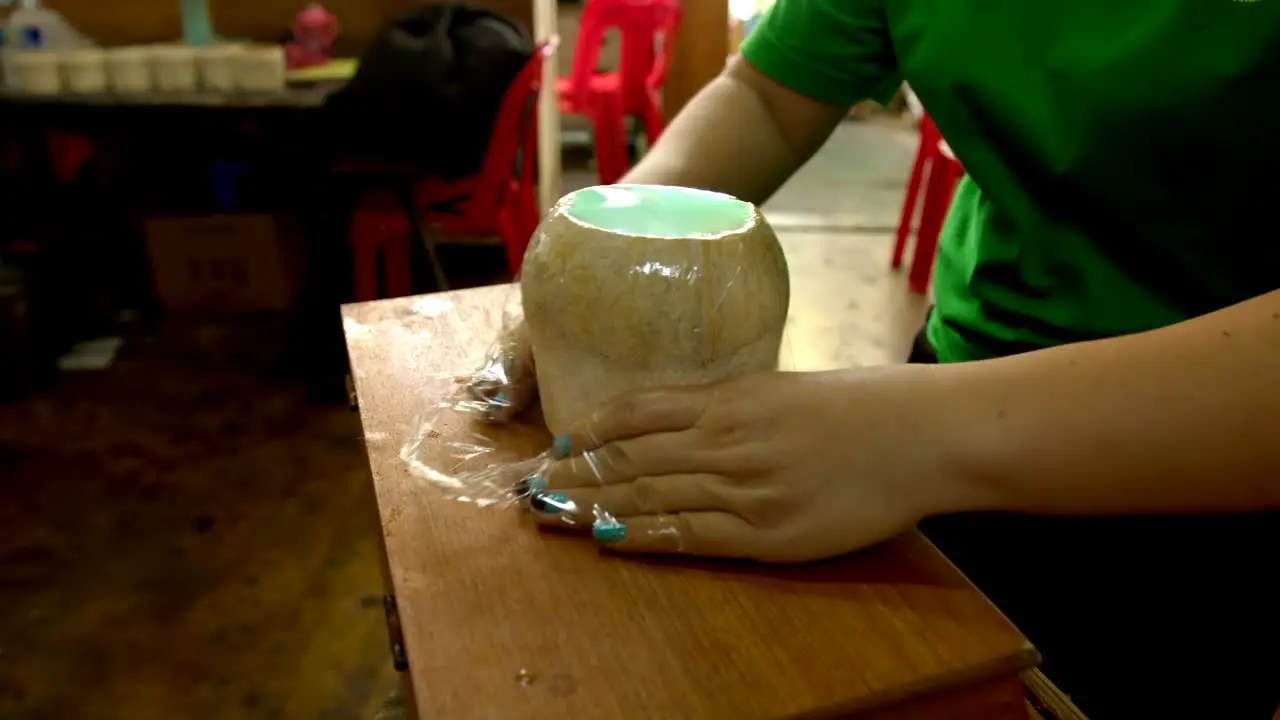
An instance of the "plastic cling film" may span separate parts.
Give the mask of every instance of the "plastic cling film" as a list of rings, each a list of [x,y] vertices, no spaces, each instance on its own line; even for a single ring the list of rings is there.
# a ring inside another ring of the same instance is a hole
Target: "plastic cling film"
[[[487,506],[519,505],[533,510],[541,525],[608,533],[612,527],[626,528],[628,518],[643,514],[645,532],[657,535],[675,552],[680,548],[680,517],[652,501],[654,495],[638,491],[653,479],[629,477],[627,458],[614,456],[610,447],[563,448],[559,444],[605,403],[633,391],[709,384],[778,367],[790,293],[787,263],[773,230],[753,205],[722,194],[676,187],[619,185],[583,189],[565,196],[541,222],[525,255],[521,276],[505,304],[501,330],[479,367],[462,370],[450,394],[423,411],[401,453],[413,474],[455,499]],[[572,489],[563,493],[547,487],[547,473],[572,475]],[[634,482],[626,506],[618,505],[613,484]]]
[[[484,505],[509,505],[520,499],[516,489],[520,481],[545,469],[550,460],[547,435],[535,408],[529,408],[537,396],[529,345],[519,313],[504,313],[504,329],[475,370],[450,375],[453,390],[421,413],[400,453],[413,475],[427,482],[452,499]],[[511,293],[518,303],[519,291]]]

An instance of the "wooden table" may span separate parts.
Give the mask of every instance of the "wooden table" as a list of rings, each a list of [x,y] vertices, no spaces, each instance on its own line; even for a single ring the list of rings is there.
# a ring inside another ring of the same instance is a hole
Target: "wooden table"
[[[449,375],[473,370],[494,336],[510,289],[505,286],[345,306],[342,313],[385,541],[388,577],[394,598],[393,639],[407,658],[406,693],[421,718],[732,718],[851,717],[883,719],[1022,720],[1028,717],[1019,673],[1035,665],[1039,656],[1018,631],[923,538],[914,533],[843,559],[801,567],[683,561],[646,561],[600,554],[588,540],[538,532],[518,510],[458,502],[410,474],[399,453],[417,415],[455,387]],[[505,450],[530,456],[548,447],[550,438],[538,427],[507,436]],[[451,427],[435,441],[444,443],[467,428]]]

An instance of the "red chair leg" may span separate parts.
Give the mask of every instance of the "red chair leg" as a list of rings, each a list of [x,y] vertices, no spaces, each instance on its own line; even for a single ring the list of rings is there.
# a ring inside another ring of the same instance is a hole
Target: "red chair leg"
[[[411,234],[406,221],[402,227],[390,227],[382,245],[384,270],[386,276],[388,297],[403,297],[413,294],[410,238]]]
[[[361,302],[377,299],[378,291],[377,271],[378,272],[377,252],[379,245],[378,230],[375,217],[362,210],[357,210],[352,222],[350,236],[350,243],[353,253],[354,279],[354,293],[356,301]]]
[[[503,233],[503,240],[507,250],[512,277],[518,277],[521,269],[524,256],[539,222],[537,200],[532,186],[524,186],[516,193],[509,210],[505,210],[500,220],[500,228]]]
[[[601,183],[606,185],[617,183],[625,173],[627,168],[627,159],[626,137],[624,119],[616,102],[602,101],[602,107],[594,117],[595,150],[598,174]]]
[[[510,273],[513,279],[518,276],[522,263],[524,247],[520,240],[520,223],[513,218],[510,210],[504,208],[500,213],[497,221],[499,232],[507,254]]]
[[[923,203],[920,227],[918,231],[914,255],[908,278],[908,285],[911,292],[923,294],[927,291],[932,272],[939,236],[949,208],[956,183],[960,175],[959,166],[939,157],[933,162]]]
[[[929,159],[935,151],[936,143],[930,145],[925,142],[929,139],[922,133],[921,140],[907,184],[902,212],[897,230],[891,265],[893,269],[900,269],[908,238],[914,223],[920,191],[926,180],[930,167]]]
[[[664,130],[665,122],[660,102],[651,95],[646,98],[642,117],[647,145],[651,149],[658,140]]]
[[[355,301],[361,302],[379,299],[379,276],[385,277],[386,297],[399,297],[413,294],[410,255],[410,229],[403,217],[389,211],[385,212],[374,209],[362,209],[357,211],[353,219],[350,240],[353,251]]]

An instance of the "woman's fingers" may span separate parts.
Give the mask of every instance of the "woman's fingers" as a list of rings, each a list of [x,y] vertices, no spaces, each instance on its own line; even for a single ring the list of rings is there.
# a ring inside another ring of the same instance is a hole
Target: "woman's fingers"
[[[479,420],[500,424],[509,423],[530,404],[536,393],[536,387],[531,382],[503,385],[492,389],[487,395],[479,395],[485,404],[484,411],[479,416]],[[483,389],[473,390],[473,394],[485,392]]]
[[[695,434],[689,431],[650,434],[614,442],[552,463],[542,475],[547,489],[567,489],[624,483],[645,476],[700,473],[712,470],[697,448]]]
[[[530,496],[530,506],[540,525],[587,529],[598,519],[662,515],[694,511],[729,510],[721,478],[710,475],[670,475],[641,477],[631,482],[594,487],[567,489],[548,488]]]
[[[480,404],[479,420],[503,424],[512,421],[533,399],[537,392],[531,347],[525,326],[521,325],[508,335],[503,337],[490,352],[481,368],[474,373],[467,382],[469,394]]]
[[[764,549],[760,543],[760,532],[743,520],[730,512],[688,512],[665,515],[648,515],[633,517],[597,518],[592,527],[592,534],[596,541],[606,548],[619,552],[641,554],[686,554],[704,557],[733,558],[756,558]]]
[[[585,421],[574,427],[568,435],[556,438],[552,454],[557,460],[588,451],[618,440],[659,433],[677,432],[693,427],[706,409],[712,397],[711,393],[701,389],[664,389],[638,392],[626,395],[606,404]]]

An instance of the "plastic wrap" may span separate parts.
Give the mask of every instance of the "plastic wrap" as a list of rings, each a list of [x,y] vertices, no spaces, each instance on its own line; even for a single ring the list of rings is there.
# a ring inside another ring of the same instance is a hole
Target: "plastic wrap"
[[[725,195],[697,190],[651,186],[601,186],[568,194],[551,210],[535,232],[525,256],[522,275],[505,304],[501,331],[479,368],[461,368],[454,391],[425,410],[401,452],[412,473],[450,498],[489,506],[524,505],[563,525],[582,528],[614,522],[616,507],[579,507],[567,495],[545,492],[541,479],[554,461],[570,463],[573,474],[605,478],[610,460],[594,451],[571,458],[569,447],[552,448],[553,436],[562,437],[605,402],[633,390],[698,385],[777,368],[790,293],[786,260],[774,233],[754,206]],[[630,512],[662,517],[664,507],[628,508]]]

